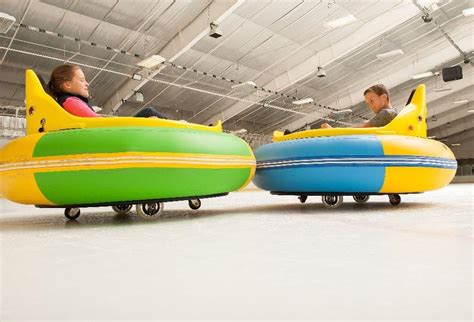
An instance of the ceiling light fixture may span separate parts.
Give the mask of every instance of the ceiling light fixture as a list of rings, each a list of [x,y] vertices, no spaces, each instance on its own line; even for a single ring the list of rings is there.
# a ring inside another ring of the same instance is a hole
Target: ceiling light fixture
[[[439,6],[436,4],[440,1],[438,0],[418,0],[415,2],[419,5],[418,6],[422,8],[423,13],[424,13],[422,17],[421,17],[424,22],[427,23],[431,22],[433,19],[433,12],[439,9]]]
[[[474,15],[474,7],[470,7],[472,8],[464,9],[462,12],[465,17],[471,16]]]
[[[469,102],[469,100],[467,99],[459,99],[452,102],[455,104],[463,104]]]
[[[296,100],[292,102],[292,104],[297,105],[301,105],[311,103],[314,101],[312,98],[303,98],[305,99]]]
[[[416,1],[420,6],[428,8],[429,7],[433,4],[437,3],[440,0],[418,0]]]
[[[417,0],[416,2],[422,7],[430,10],[435,11],[439,9],[439,6],[436,4],[440,1],[438,0]]]
[[[318,66],[317,69],[316,76],[320,78],[326,77],[327,75],[327,74],[323,68],[324,67]]]
[[[424,22],[426,23],[430,23],[433,19],[432,15],[429,13],[427,13],[421,17]]]
[[[469,109],[471,110],[467,110],[467,113],[474,113],[474,109]]]
[[[8,14],[1,12],[0,13],[0,33],[7,33],[11,27],[15,22],[16,21],[15,17],[12,16]]]
[[[155,67],[160,64],[161,64],[167,60],[163,57],[159,55],[153,55],[137,63],[138,66],[150,69]]]
[[[209,36],[213,38],[218,38],[222,36],[223,34],[220,27],[216,24],[214,23],[210,23],[210,27]]]
[[[381,59],[380,60],[389,58],[401,55],[405,54],[404,53],[401,49],[397,49],[395,50],[394,50],[386,52],[379,54],[376,55],[377,59]]]
[[[357,20],[353,15],[349,14],[349,15],[330,21],[325,23],[324,25],[329,28],[338,28],[352,23],[357,21]]]
[[[134,95],[135,101],[140,103],[144,102],[144,97],[143,93],[137,91]]]
[[[440,87],[442,88],[437,88],[433,91],[437,92],[441,92],[453,90],[452,89],[451,87]]]
[[[143,76],[137,73],[135,73],[132,75],[132,79],[134,80],[141,81],[143,78]]]
[[[428,71],[430,72],[427,72],[416,74],[412,76],[412,79],[419,79],[429,77],[434,75],[432,71]]]
[[[451,146],[459,146],[462,144],[460,143],[452,143]]]
[[[233,131],[230,131],[231,134],[247,134],[248,132],[248,130],[244,128],[236,130]]]
[[[142,92],[136,91],[127,99],[127,102],[142,103],[144,102],[144,96]]]
[[[351,110],[353,109],[343,109],[341,110],[335,111],[331,114],[345,114],[354,112]]]
[[[234,89],[246,86],[250,86],[255,87],[256,85],[256,83],[252,81],[248,81],[244,82],[237,84],[231,86],[232,89]]]
[[[102,112],[102,108],[98,106],[91,106],[93,111],[96,113],[100,112],[101,110]]]

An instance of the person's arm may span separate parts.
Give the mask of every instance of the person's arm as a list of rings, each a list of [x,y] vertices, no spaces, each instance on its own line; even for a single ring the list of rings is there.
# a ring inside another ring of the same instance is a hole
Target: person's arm
[[[370,122],[371,121],[366,121],[366,122],[359,124],[354,124],[349,127],[353,128],[364,128],[373,127]],[[321,126],[321,128],[332,128],[332,126],[327,123],[323,123]]]
[[[76,97],[68,97],[63,103],[62,105],[65,110],[71,114],[76,116],[83,117],[100,117],[102,116],[92,111],[90,107],[84,102],[80,99]]]
[[[350,127],[355,128],[363,128],[378,127],[382,127],[390,123],[396,116],[396,112],[390,112],[393,110],[382,109],[382,110],[369,120],[365,121],[364,123],[356,124],[351,125]],[[331,126],[327,123],[321,124],[321,128],[331,128]]]
[[[365,123],[371,124],[370,125],[370,127],[382,127],[388,124],[395,118],[396,114],[395,112],[391,112],[387,109],[383,109],[372,118]]]

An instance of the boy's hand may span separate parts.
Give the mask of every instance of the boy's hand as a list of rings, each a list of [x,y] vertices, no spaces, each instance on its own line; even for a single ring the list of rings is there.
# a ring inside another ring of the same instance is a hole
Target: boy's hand
[[[331,126],[327,123],[323,123],[322,125],[321,123],[321,128],[332,128],[332,126]]]

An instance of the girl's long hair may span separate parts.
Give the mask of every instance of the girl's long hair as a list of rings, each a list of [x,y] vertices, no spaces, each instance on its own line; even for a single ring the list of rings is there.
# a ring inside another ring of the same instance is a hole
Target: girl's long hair
[[[74,75],[74,71],[81,68],[79,66],[71,64],[65,64],[57,67],[52,71],[49,82],[48,81],[47,87],[50,95],[57,99],[63,92],[62,85],[66,82],[72,80]]]

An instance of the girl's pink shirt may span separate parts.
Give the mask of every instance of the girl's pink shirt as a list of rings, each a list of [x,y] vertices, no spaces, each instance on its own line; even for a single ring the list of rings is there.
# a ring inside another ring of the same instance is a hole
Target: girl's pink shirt
[[[83,117],[100,117],[102,116],[98,114],[91,110],[91,108],[84,102],[80,99],[76,97],[68,97],[63,103],[63,108],[68,112],[76,116]]]

